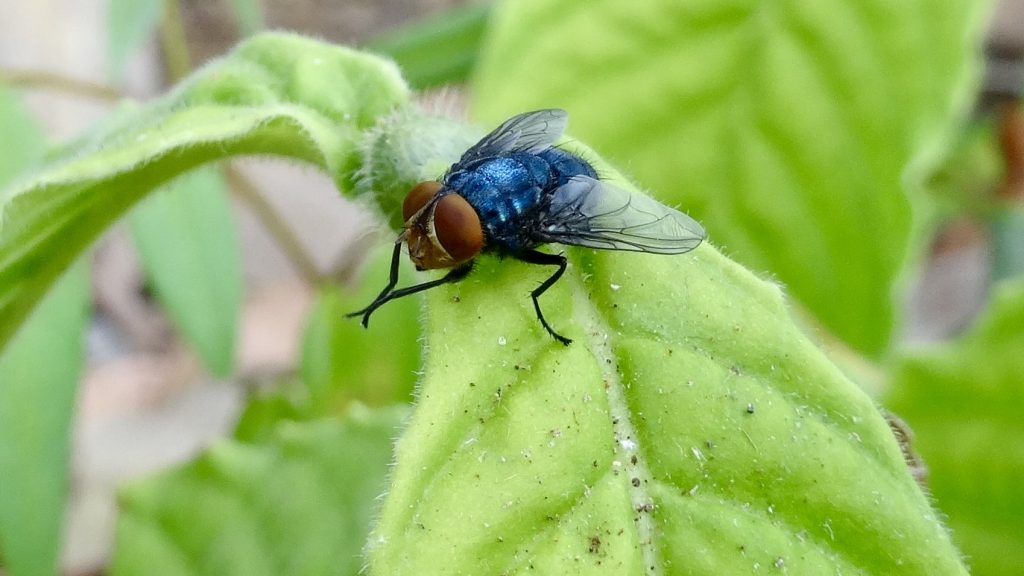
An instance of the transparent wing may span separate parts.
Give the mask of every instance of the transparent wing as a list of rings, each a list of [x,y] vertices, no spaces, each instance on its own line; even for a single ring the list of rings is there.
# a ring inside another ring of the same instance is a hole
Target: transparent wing
[[[583,176],[575,176],[555,192],[548,213],[542,220],[538,237],[542,241],[602,249],[636,251],[663,254],[679,254],[696,248],[705,237],[705,230],[700,224],[688,216],[645,196],[632,193],[604,182]]]
[[[516,151],[536,153],[551,147],[561,136],[567,124],[567,112],[559,109],[544,109],[517,115],[506,121],[464,153],[460,163]]]

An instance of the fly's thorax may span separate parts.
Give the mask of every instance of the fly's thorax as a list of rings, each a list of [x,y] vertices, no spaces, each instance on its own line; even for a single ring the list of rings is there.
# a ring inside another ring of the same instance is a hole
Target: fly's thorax
[[[484,235],[479,216],[466,199],[457,193],[445,189],[439,182],[424,182],[411,189],[403,204],[403,215],[405,219],[406,239],[411,257],[418,270],[448,268],[468,262],[482,250],[484,245]]]

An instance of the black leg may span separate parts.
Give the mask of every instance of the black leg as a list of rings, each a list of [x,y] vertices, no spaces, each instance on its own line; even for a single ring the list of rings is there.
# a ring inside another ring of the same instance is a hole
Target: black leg
[[[442,278],[397,290],[391,291],[397,280],[397,259],[394,259],[392,267],[393,273],[388,285],[384,291],[367,307],[359,311],[345,315],[351,317],[362,315],[362,325],[367,328],[370,315],[378,308],[389,301],[420,292],[448,283],[459,281],[469,274],[473,266],[473,261],[469,262],[451,270]]]
[[[390,268],[389,282],[369,306],[358,311],[346,314],[345,317],[349,318],[367,314],[362,323],[366,328],[369,314],[368,313],[372,311],[385,301],[385,297],[394,287],[398,281],[400,257],[402,243],[400,241],[395,243]]]
[[[567,259],[562,255],[555,255],[533,250],[529,250],[515,254],[514,257],[522,261],[533,264],[559,266],[558,270],[547,279],[537,288],[531,292],[533,302],[537,316],[545,330],[554,338],[566,346],[570,344],[572,340],[558,334],[549,325],[544,317],[539,304],[539,297],[561,278],[567,267]]]

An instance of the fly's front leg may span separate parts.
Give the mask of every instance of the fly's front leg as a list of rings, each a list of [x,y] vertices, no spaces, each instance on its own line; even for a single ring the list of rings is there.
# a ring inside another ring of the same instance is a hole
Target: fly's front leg
[[[545,319],[539,304],[539,297],[560,279],[567,267],[567,259],[561,254],[555,255],[533,250],[527,250],[514,255],[514,257],[524,262],[535,264],[558,266],[558,270],[547,279],[531,293],[536,314],[543,327],[551,336],[564,345],[568,345],[573,341],[554,331]]]
[[[385,287],[373,301],[370,305],[360,310],[345,315],[346,319],[362,315],[363,317],[361,323],[364,328],[368,327],[368,321],[371,313],[382,304],[390,299],[388,295],[394,288],[398,281],[399,269],[399,261],[402,244],[400,239],[395,245],[390,266],[390,270],[389,281]]]
[[[451,270],[442,278],[400,289],[391,291],[393,283],[365,309],[345,315],[349,317],[363,315],[362,325],[367,328],[370,315],[378,308],[389,301],[430,289],[437,286],[458,281],[466,277],[472,269],[473,261],[469,262]]]

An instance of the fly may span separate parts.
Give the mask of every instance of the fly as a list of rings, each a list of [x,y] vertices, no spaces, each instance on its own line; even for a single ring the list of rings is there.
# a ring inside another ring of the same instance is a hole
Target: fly
[[[515,115],[466,151],[439,181],[422,182],[411,189],[403,203],[404,230],[395,242],[387,285],[369,306],[346,316],[361,316],[365,328],[372,313],[386,302],[465,278],[471,271],[477,254],[492,253],[533,264],[557,267],[555,272],[530,293],[538,320],[553,338],[567,346],[572,341],[556,332],[545,319],[538,298],[560,279],[567,267],[566,256],[538,251],[540,245],[554,243],[601,249],[677,255],[695,249],[706,236],[703,227],[692,218],[643,195],[633,194],[599,179],[595,169],[582,157],[554,146],[566,128],[567,112],[553,108]],[[397,290],[399,257],[404,242],[417,269],[450,269],[444,277]]]

